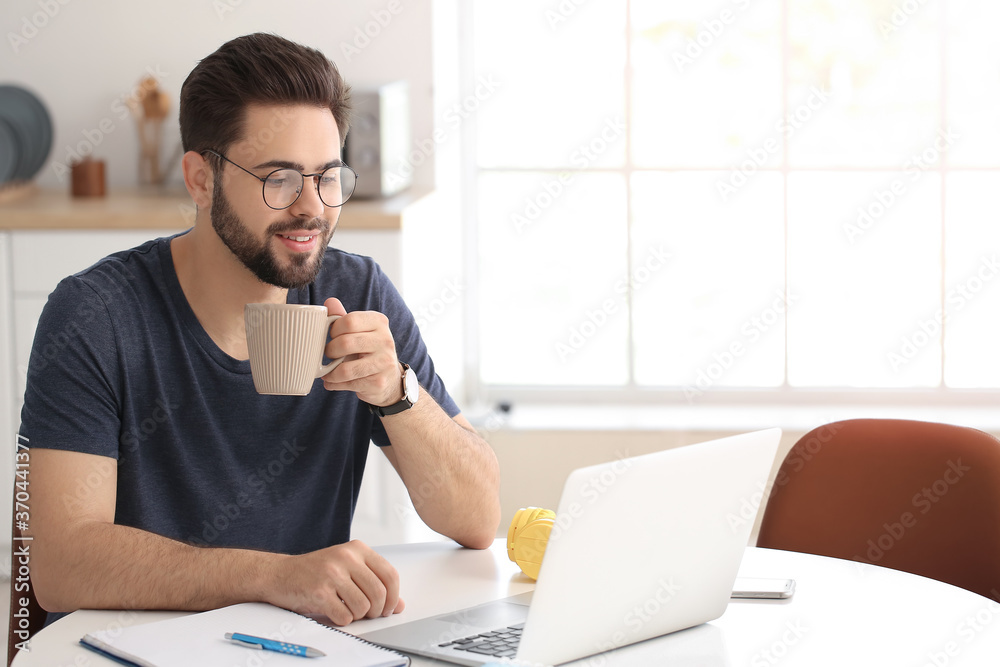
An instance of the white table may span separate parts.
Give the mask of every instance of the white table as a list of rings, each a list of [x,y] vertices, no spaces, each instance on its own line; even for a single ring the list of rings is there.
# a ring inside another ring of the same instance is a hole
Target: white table
[[[732,601],[722,618],[698,627],[579,662],[594,667],[606,665],[701,665],[766,667],[879,666],[945,667],[1000,665],[1000,603],[937,581],[874,566],[799,553],[747,548],[740,576],[794,578],[798,584],[791,601]],[[377,549],[398,568],[406,610],[401,615],[357,622],[347,628],[358,633],[530,590],[534,586],[507,558],[503,539],[486,551],[466,550],[448,542],[385,546]],[[79,646],[78,639],[87,633],[174,617],[184,612],[83,611],[75,612],[41,631],[32,641],[32,651],[16,656],[14,667],[98,667],[117,664]],[[415,657],[413,665],[444,664]]]

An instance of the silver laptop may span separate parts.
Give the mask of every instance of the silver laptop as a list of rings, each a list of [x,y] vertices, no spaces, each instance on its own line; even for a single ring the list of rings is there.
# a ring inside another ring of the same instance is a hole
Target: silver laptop
[[[557,665],[705,623],[725,613],[759,503],[776,455],[781,429],[769,429],[578,469],[566,481],[534,592],[359,635],[368,641],[405,652],[465,665],[514,661],[518,663]],[[515,647],[501,648],[508,641],[518,642]]]

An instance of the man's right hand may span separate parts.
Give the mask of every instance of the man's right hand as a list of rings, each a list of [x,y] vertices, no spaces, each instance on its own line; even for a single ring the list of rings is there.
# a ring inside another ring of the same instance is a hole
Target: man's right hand
[[[363,618],[374,618],[401,612],[406,604],[399,596],[399,577],[394,567],[370,547],[361,541],[353,541],[301,555],[279,558],[268,566],[273,569],[268,578],[269,584],[265,599],[272,604],[304,614],[322,614],[328,616],[335,625],[342,626]]]

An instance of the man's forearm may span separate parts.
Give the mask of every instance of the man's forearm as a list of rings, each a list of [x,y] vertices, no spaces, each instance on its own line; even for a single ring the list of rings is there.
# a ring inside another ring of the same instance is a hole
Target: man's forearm
[[[420,400],[409,410],[382,419],[392,446],[387,453],[406,485],[417,512],[428,526],[466,546],[485,549],[493,542],[500,519],[499,498],[499,468],[496,457],[489,445],[474,431],[465,428],[447,416],[428,393],[421,390]]]
[[[40,604],[49,611],[71,611],[81,608],[110,608],[204,610],[244,601],[267,601],[270,578],[284,555],[239,549],[199,548],[134,528],[94,521],[79,524],[57,541],[51,539],[37,542],[32,574]]]

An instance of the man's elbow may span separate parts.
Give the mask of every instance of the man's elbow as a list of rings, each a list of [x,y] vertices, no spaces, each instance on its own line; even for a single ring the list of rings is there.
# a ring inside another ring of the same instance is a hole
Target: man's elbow
[[[41,607],[49,612],[70,612],[86,606],[81,598],[81,587],[87,584],[81,580],[79,570],[73,567],[75,559],[61,542],[51,535],[40,535],[36,534],[31,546],[30,583],[36,599]]]
[[[489,548],[493,543],[495,539],[494,533],[487,536],[470,536],[469,539],[460,539],[456,541],[463,546],[468,548],[481,550]]]
[[[33,562],[30,575],[30,586],[39,605],[48,612],[70,612],[80,608],[72,599],[71,591],[67,591],[68,581],[59,573],[58,568]]]
[[[475,524],[466,527],[461,536],[454,539],[464,547],[475,549],[486,549],[491,547],[497,536],[497,532],[500,520],[500,511],[498,503],[495,508],[491,508],[488,514]]]

